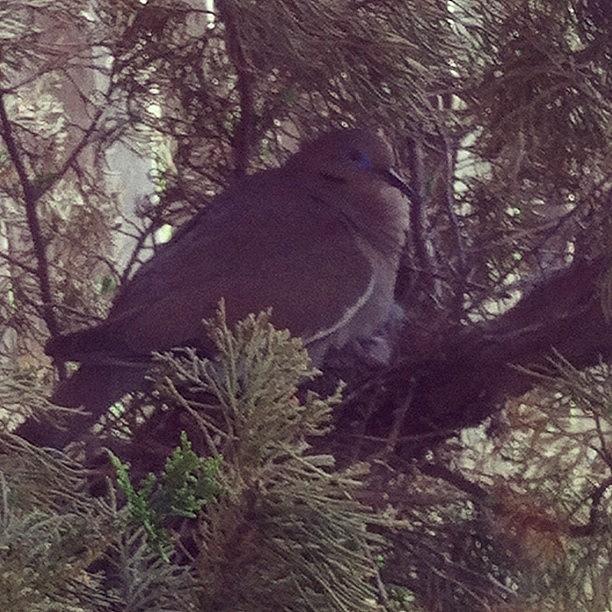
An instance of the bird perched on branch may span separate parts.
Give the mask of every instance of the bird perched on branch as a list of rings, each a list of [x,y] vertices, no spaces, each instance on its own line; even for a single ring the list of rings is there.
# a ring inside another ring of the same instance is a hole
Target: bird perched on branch
[[[407,227],[408,207],[404,195],[410,190],[392,169],[393,156],[389,145],[374,133],[361,129],[334,130],[303,146],[280,168],[262,171],[237,182],[192,219],[140,269],[119,294],[106,320],[93,327],[50,339],[45,351],[56,360],[80,361],[80,369],[58,387],[51,401],[66,407],[82,407],[92,415],[78,419],[80,430],[92,423],[111,404],[143,384],[148,354],[180,346],[203,347],[202,320],[211,317],[223,297],[229,322],[272,306],[272,324],[302,338],[315,363],[320,363],[327,349],[373,333],[384,321],[392,303],[397,269]]]

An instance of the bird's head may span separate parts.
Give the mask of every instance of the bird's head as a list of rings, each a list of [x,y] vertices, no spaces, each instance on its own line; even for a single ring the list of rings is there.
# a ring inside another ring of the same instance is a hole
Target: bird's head
[[[399,190],[410,197],[412,189],[393,170],[393,153],[390,146],[383,138],[368,130],[356,128],[357,129],[340,129],[331,131],[316,139],[303,145],[290,161],[289,164],[304,171],[314,173],[331,183],[361,190],[366,189],[368,185],[374,189],[389,185]]]

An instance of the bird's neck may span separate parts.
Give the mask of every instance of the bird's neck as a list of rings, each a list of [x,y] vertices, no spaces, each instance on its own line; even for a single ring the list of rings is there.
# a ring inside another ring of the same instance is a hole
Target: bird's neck
[[[388,186],[368,183],[361,185],[350,184],[342,180],[322,176],[312,195],[321,201],[331,210],[335,211],[349,229],[362,241],[368,244],[385,258],[398,258],[404,245],[408,219],[408,205],[398,190]]]
[[[398,225],[395,221],[392,214],[387,214],[391,211],[381,212],[378,224],[372,224],[371,220],[355,211],[352,210],[345,213],[348,222],[358,236],[369,244],[385,258],[398,258],[405,243],[405,229]]]

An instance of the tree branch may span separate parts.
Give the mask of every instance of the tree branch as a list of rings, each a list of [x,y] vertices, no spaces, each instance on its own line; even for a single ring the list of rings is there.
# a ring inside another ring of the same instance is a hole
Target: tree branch
[[[600,503],[605,493],[612,484],[612,477],[608,477],[598,485],[590,496],[591,502],[589,513],[589,521],[585,524],[571,523],[560,517],[556,519],[542,515],[538,516],[538,521],[531,526],[539,532],[562,532],[572,537],[587,537],[605,528],[599,524],[599,518],[601,511]],[[507,512],[502,504],[496,504],[486,489],[470,480],[458,471],[453,471],[438,463],[426,463],[419,466],[420,471],[432,477],[444,480],[458,489],[464,492],[471,498],[480,503],[490,505],[495,512],[502,515]]]
[[[247,172],[255,123],[253,80],[251,72],[241,44],[236,22],[232,11],[225,2],[219,1],[218,6],[221,17],[225,25],[227,49],[236,71],[240,110],[240,115],[233,138],[234,160],[234,172],[237,177],[244,176]]]
[[[53,302],[51,292],[49,276],[49,265],[46,252],[46,248],[36,208],[37,202],[42,193],[34,185],[29,178],[14,137],[12,126],[6,111],[4,96],[0,94],[0,124],[2,137],[6,145],[8,153],[17,173],[23,193],[28,226],[33,243],[36,262],[36,271],[42,302],[42,315],[51,337],[59,336],[60,330],[53,309]],[[65,378],[66,372],[63,362],[54,362],[60,378]]]
[[[329,453],[331,447],[340,460],[366,458],[380,452],[394,425],[394,415],[408,394],[412,394],[410,408],[397,435],[396,455],[403,458],[420,455],[456,430],[475,425],[497,411],[507,397],[518,397],[538,384],[537,379],[523,370],[545,365],[555,349],[577,368],[592,366],[612,356],[612,325],[605,318],[599,297],[599,279],[610,264],[607,257],[592,261],[578,261],[566,269],[554,273],[532,290],[513,308],[492,322],[468,327],[434,330],[424,339],[415,335],[413,329],[408,329],[402,343],[401,353],[396,364],[368,380],[368,385],[337,413],[335,430],[322,444]],[[336,371],[331,375],[351,382],[351,371]],[[361,409],[365,405],[371,406],[366,417]]]

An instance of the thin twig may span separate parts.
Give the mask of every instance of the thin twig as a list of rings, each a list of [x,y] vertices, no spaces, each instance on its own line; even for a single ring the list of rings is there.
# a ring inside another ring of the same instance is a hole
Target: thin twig
[[[98,127],[99,120],[103,114],[104,108],[99,108],[87,129],[85,131],[80,141],[75,146],[62,165],[57,171],[52,174],[40,188],[38,195],[40,197],[59,181],[74,164],[78,156],[89,143],[92,135]]]
[[[35,276],[37,275],[37,269],[22,262],[7,253],[0,251],[0,257],[6,260],[10,264],[20,268],[25,271]]]
[[[407,414],[412,404],[416,382],[415,378],[413,377],[408,384],[406,395],[402,402],[401,406],[395,411],[393,424],[385,445],[384,456],[390,456],[395,452],[400,438],[400,433],[403,429],[403,425]]]

